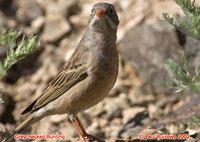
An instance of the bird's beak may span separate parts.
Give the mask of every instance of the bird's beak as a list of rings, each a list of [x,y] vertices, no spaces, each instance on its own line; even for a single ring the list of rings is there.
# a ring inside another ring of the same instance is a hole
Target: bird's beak
[[[97,9],[95,15],[99,17],[100,18],[105,16],[105,11],[102,9]]]

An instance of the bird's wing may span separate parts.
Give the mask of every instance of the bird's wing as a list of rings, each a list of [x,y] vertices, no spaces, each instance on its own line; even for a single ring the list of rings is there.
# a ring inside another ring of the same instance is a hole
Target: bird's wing
[[[24,114],[29,112],[33,112],[37,110],[51,102],[63,94],[73,86],[83,80],[88,76],[87,71],[87,66],[86,64],[81,62],[79,58],[80,57],[82,57],[78,55],[75,55],[73,59],[73,56],[69,61],[69,62],[64,65],[55,77],[49,84],[45,91],[43,92],[41,96],[40,96],[30,105],[20,114]]]

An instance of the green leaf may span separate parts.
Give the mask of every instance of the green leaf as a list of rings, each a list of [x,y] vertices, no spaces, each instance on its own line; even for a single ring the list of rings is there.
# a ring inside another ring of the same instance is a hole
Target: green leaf
[[[173,16],[171,18],[168,13],[164,13],[163,16],[167,21],[178,29],[186,34],[190,35],[198,39],[200,39],[200,7],[196,5],[195,6],[195,1],[191,2],[190,0],[176,0],[177,4],[180,6],[183,11],[185,15],[184,16],[176,15]]]
[[[13,31],[14,30],[7,31],[0,29],[0,45],[7,45],[11,48],[10,49],[7,54],[7,55],[4,59],[0,61],[0,79],[2,79],[6,74],[6,73],[10,67],[20,60],[31,54],[36,50],[38,41],[37,36],[33,36],[27,39],[26,40],[24,35],[23,38],[19,44],[17,46],[17,39],[21,34],[21,32]],[[1,97],[0,99],[0,103],[2,101]]]
[[[32,36],[34,37],[31,37],[26,40],[25,41],[25,36],[20,43],[16,48],[15,50],[11,47],[8,53],[7,54],[6,58],[1,61],[0,64],[0,80],[4,76],[9,68],[17,62],[22,59],[31,54],[36,50],[37,41],[37,36]],[[8,32],[4,34],[6,35],[1,36],[3,37],[6,36],[6,41],[7,39],[12,40],[16,40],[16,38],[20,35],[16,33],[18,32]],[[15,43],[17,41],[11,41],[11,43]],[[6,43],[7,41],[6,42],[2,42],[2,43]],[[11,37],[7,36],[10,35]],[[0,38],[2,39],[4,38]]]

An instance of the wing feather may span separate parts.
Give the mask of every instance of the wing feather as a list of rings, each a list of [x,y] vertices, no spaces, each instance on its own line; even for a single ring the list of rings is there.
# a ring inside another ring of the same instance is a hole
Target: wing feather
[[[75,71],[76,70],[69,72],[61,72],[61,74],[58,78],[54,78],[60,80],[54,83],[55,84],[50,84],[49,87],[48,87],[37,101],[32,110],[33,111],[37,110],[50,102],[54,100],[63,94],[73,86],[79,82],[87,77],[86,68],[87,67],[83,67],[79,69]]]
[[[30,105],[21,113],[23,114],[36,111],[42,107],[46,105],[54,100],[59,97],[72,87],[79,82],[83,80],[88,76],[87,72],[87,68],[86,63],[83,63],[79,61],[81,60],[76,59],[80,57],[79,55],[73,55],[72,54],[72,58],[65,66],[64,65],[52,81],[50,82],[48,86],[44,91],[41,96],[40,96]],[[75,58],[73,58],[73,57],[77,57]],[[75,53],[77,53],[76,51]]]

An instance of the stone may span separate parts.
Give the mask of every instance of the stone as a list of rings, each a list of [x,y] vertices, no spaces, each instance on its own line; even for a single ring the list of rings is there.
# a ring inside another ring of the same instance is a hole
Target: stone
[[[122,110],[119,105],[117,105],[116,101],[112,100],[114,101],[109,100],[105,105],[106,117],[106,118],[110,120],[116,117],[120,117],[122,115],[121,111],[122,113]],[[111,102],[113,103],[108,103]]]
[[[131,64],[138,74],[138,75],[153,87],[155,87],[155,91],[161,90],[161,91],[165,90],[158,85],[158,84],[161,79],[169,79],[169,76],[167,72],[164,67],[164,63],[166,59],[171,58],[177,60],[179,57],[181,49],[174,28],[169,23],[163,22],[155,22],[157,23],[149,24],[141,24],[131,29],[125,34],[124,38],[120,41],[118,45],[120,54],[123,60]]]
[[[152,119],[157,117],[158,113],[157,114],[158,110],[158,106],[153,104],[150,104],[148,107],[149,117]]]
[[[39,32],[42,28],[43,24],[44,26],[45,20],[43,16],[39,17],[38,17],[31,22],[31,26],[34,33]]]
[[[17,18],[21,21],[28,24],[32,21],[38,17],[42,16],[43,14],[43,10],[37,2],[38,1],[33,0],[25,1],[27,0],[23,1],[25,0],[20,0],[16,1],[16,4],[18,8],[16,14]]]
[[[186,38],[186,43],[184,44],[184,48],[185,54],[188,59],[190,69],[194,74],[194,68],[199,65],[200,55],[200,42],[199,40],[189,36],[187,37]]]
[[[130,119],[134,118],[137,114],[145,111],[145,108],[143,107],[132,107],[134,108],[130,108],[123,110],[122,115],[123,113],[123,120],[122,118],[123,124],[127,123]]]
[[[6,24],[6,20],[7,20],[4,14],[2,14],[4,13],[0,11],[0,20],[1,18],[0,23],[0,27],[4,27]]]
[[[45,21],[44,30],[42,34],[42,40],[44,40],[46,42],[55,42],[71,31],[71,27],[67,20],[66,20],[64,16],[60,15],[49,15],[45,17]]]
[[[38,3],[45,9],[45,13],[48,15],[59,14],[67,17],[74,13],[75,13],[80,9],[78,0],[56,0],[58,1],[52,0],[45,1],[41,0],[37,0]]]
[[[0,122],[4,123],[2,124],[10,123],[14,123],[15,121],[14,117],[12,115],[12,111],[13,111],[15,107],[15,103],[11,96],[10,95],[10,94],[2,92],[2,91],[1,89],[0,95],[1,99],[2,97],[3,103],[0,103]]]
[[[68,119],[67,115],[65,114],[61,115],[53,115],[49,117],[50,121],[53,123],[57,124],[63,121]]]
[[[41,1],[40,3],[42,4],[45,9],[45,13],[46,13],[45,19],[44,30],[42,34],[42,39],[46,42],[55,42],[62,38],[64,35],[68,34],[71,30],[71,26],[69,22],[68,23],[68,18],[70,15],[70,13],[74,13],[70,10],[75,9],[79,8],[77,0],[68,0],[70,1],[62,0],[55,1],[49,0],[51,1],[44,1],[46,2]]]
[[[3,140],[9,133],[6,129],[4,125],[1,123],[0,124],[0,141],[4,141]]]
[[[188,139],[183,142],[196,142],[197,139],[190,137]]]
[[[172,124],[168,126],[167,127],[167,128],[170,134],[178,134],[179,130],[178,126]]]

